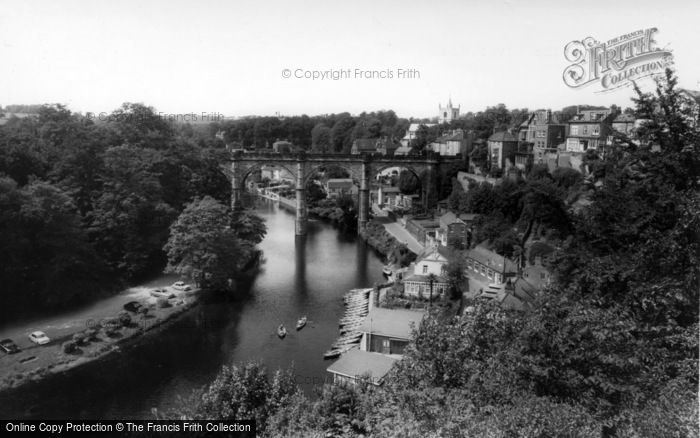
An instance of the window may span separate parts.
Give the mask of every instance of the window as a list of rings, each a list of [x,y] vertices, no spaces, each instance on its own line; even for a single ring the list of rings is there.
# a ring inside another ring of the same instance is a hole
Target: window
[[[578,129],[579,127],[575,125],[573,126],[571,126],[571,134],[574,135],[578,135],[579,130]]]
[[[582,128],[582,133],[583,135],[587,135],[588,133],[588,126],[586,125],[585,124]]]
[[[595,135],[600,135],[600,127],[598,126],[594,126],[592,129],[592,134]]]
[[[428,267],[427,265],[423,265],[422,269],[422,273],[425,274],[429,273],[428,272]]]

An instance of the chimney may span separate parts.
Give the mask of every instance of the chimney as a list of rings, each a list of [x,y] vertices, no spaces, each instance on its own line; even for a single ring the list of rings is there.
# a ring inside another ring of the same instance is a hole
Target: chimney
[[[547,109],[546,112],[546,123],[549,124],[551,123],[552,119],[552,114],[551,109]]]

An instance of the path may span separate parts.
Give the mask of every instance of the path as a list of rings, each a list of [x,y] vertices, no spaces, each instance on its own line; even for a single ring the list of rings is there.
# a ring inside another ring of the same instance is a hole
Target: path
[[[385,223],[384,226],[387,231],[395,238],[400,242],[407,243],[409,249],[416,254],[420,254],[424,251],[424,247],[403,227],[397,222],[390,223]]]

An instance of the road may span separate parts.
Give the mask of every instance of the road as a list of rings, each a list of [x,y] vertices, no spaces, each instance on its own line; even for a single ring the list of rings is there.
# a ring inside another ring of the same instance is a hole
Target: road
[[[385,229],[394,237],[400,242],[407,243],[409,249],[416,254],[420,254],[424,251],[424,247],[403,227],[397,222],[393,222],[384,224]]]

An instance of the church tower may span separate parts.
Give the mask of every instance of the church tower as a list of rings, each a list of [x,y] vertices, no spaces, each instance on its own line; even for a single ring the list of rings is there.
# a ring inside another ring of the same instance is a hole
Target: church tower
[[[450,97],[447,106],[443,107],[440,103],[439,108],[438,123],[448,123],[455,119],[459,118],[460,106],[454,108]]]

